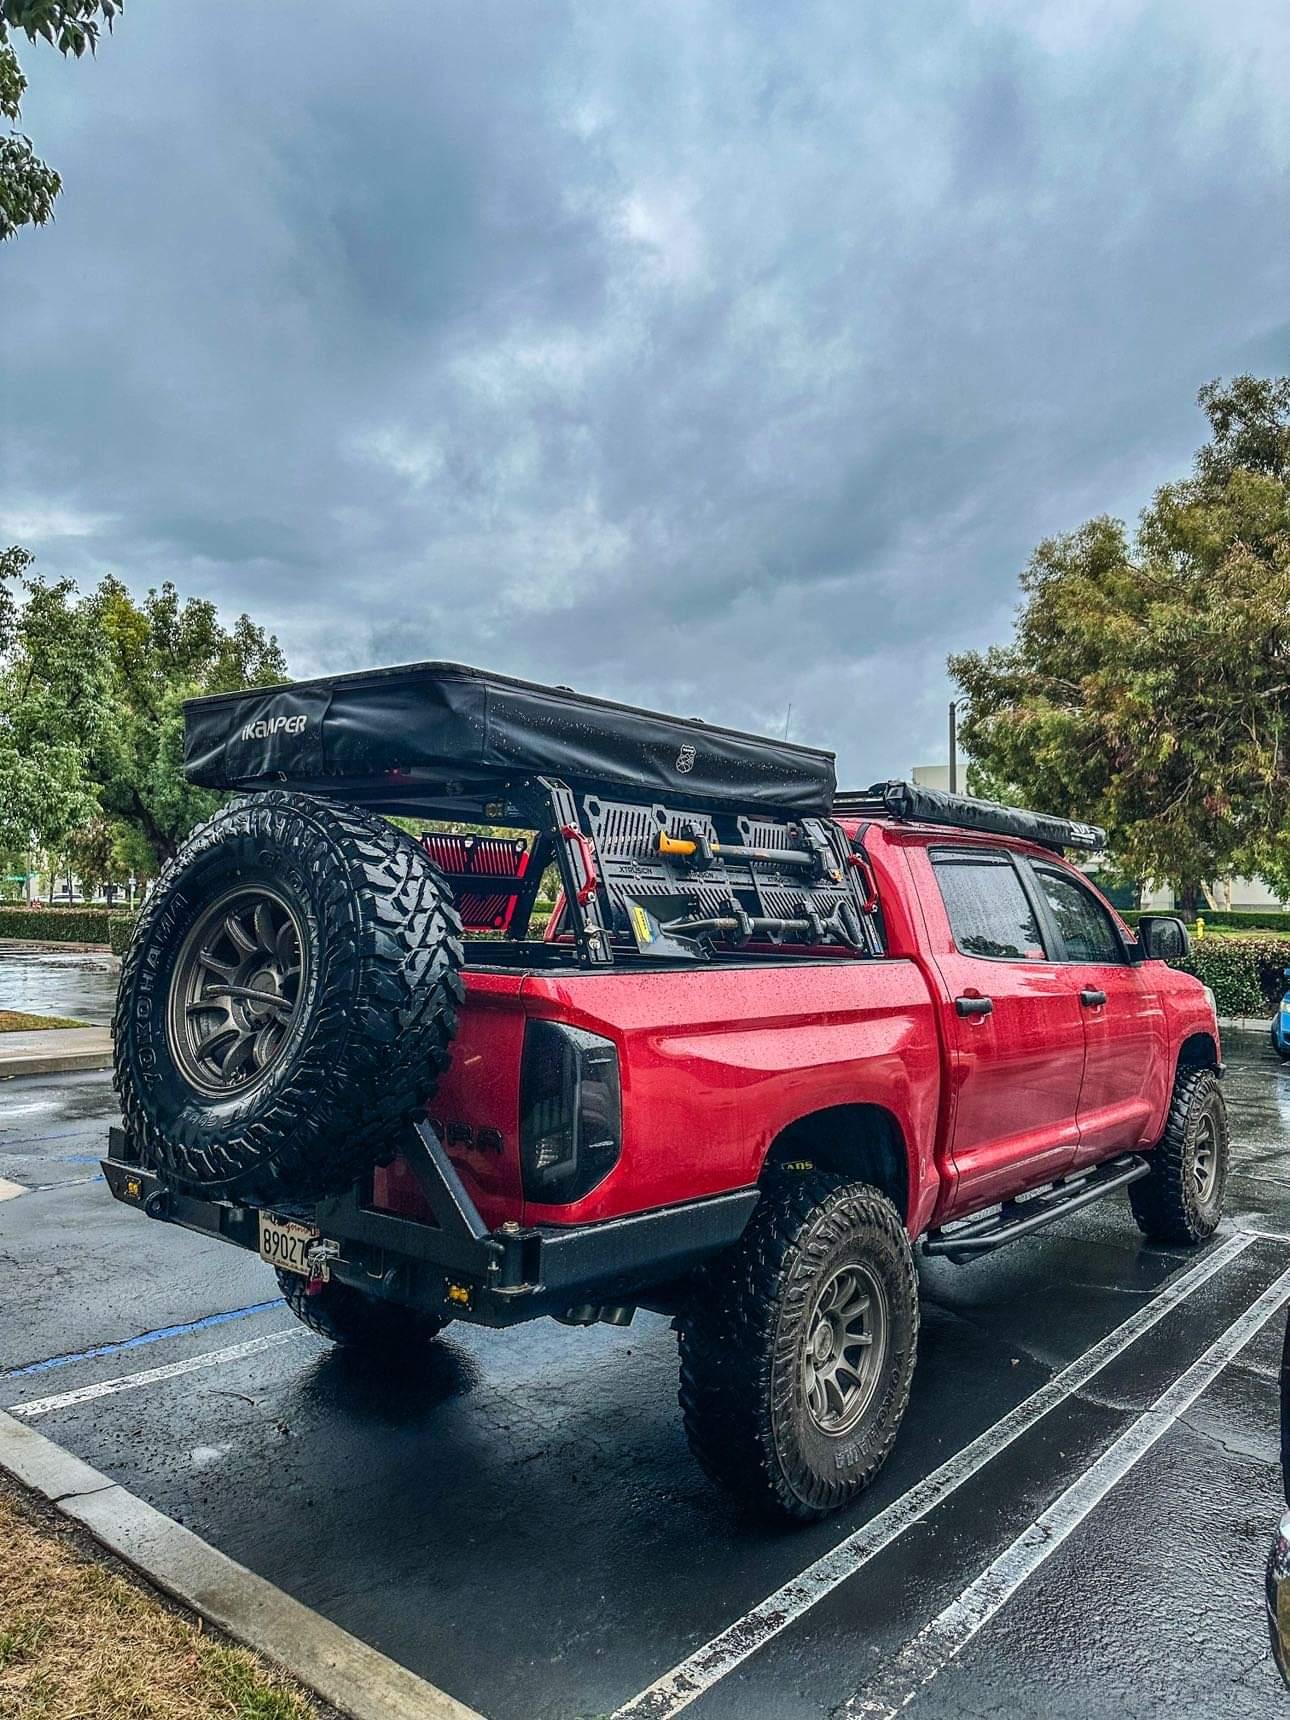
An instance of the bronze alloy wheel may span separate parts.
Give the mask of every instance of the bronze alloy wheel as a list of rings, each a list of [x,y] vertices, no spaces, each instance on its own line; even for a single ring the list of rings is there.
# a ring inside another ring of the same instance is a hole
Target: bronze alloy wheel
[[[215,1099],[251,1091],[281,1057],[297,1015],[306,980],[307,947],[296,912],[278,892],[266,884],[234,887],[217,898],[197,919],[180,950],[171,985],[168,1020],[170,1049],[188,1081],[200,1092]]]
[[[1219,1154],[1217,1135],[1214,1117],[1208,1113],[1202,1113],[1199,1118],[1193,1153],[1193,1166],[1198,1200],[1202,1203],[1208,1203],[1212,1198],[1218,1172]]]
[[[827,1281],[816,1300],[803,1347],[802,1370],[803,1395],[808,1412],[821,1432],[837,1439],[848,1433],[865,1414],[886,1366],[888,1318],[886,1295],[877,1277],[864,1265],[857,1263],[841,1266]]]

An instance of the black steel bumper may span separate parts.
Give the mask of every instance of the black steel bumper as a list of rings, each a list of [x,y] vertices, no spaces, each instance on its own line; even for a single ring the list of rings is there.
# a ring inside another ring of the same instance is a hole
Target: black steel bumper
[[[759,1197],[756,1187],[590,1225],[487,1228],[429,1123],[418,1123],[404,1151],[436,1218],[433,1224],[374,1210],[362,1203],[358,1190],[306,1207],[279,1205],[265,1209],[311,1226],[340,1250],[328,1262],[331,1277],[397,1302],[487,1325],[507,1326],[544,1314],[559,1315],[632,1300],[634,1293],[671,1283],[740,1236]],[[141,1165],[124,1131],[113,1128],[102,1170],[114,1197],[152,1217],[258,1251],[260,1206],[188,1194]]]

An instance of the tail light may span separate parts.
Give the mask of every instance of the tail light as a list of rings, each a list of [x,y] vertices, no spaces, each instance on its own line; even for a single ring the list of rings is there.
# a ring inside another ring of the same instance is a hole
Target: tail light
[[[611,1041],[579,1029],[544,1021],[529,1021],[525,1031],[521,1080],[521,1165],[525,1198],[542,1204],[567,1204],[580,1199],[603,1181],[620,1157],[622,1140],[620,1083],[617,1050]]]

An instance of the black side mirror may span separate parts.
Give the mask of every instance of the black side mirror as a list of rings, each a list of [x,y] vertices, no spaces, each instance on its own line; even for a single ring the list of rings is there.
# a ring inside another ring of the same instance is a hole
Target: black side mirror
[[[1141,915],[1137,925],[1138,936],[1139,960],[1174,960],[1184,958],[1190,954],[1191,944],[1187,927],[1180,918],[1170,915]]]

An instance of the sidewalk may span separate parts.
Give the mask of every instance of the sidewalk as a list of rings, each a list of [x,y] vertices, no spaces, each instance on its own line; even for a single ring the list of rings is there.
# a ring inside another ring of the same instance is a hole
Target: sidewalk
[[[107,1027],[84,1027],[6,1033],[0,1036],[0,1080],[21,1076],[40,1075],[78,1070],[95,1070],[109,1068],[112,1062],[112,1040]]]

